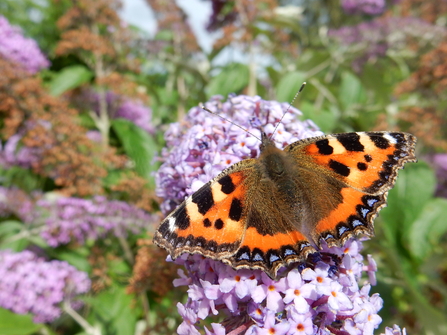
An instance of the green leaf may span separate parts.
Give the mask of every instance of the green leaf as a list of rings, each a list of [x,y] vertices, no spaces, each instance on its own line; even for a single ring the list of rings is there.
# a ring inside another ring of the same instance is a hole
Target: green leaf
[[[170,41],[172,40],[174,35],[173,31],[167,29],[163,29],[158,31],[154,38],[156,39],[154,40]]]
[[[210,96],[219,94],[225,97],[231,93],[238,93],[248,85],[249,79],[249,70],[246,65],[237,63],[233,63],[221,69],[220,73],[211,79],[208,85],[208,93]]]
[[[106,333],[111,334],[134,334],[134,330],[138,313],[135,310],[132,306],[133,302],[133,296],[125,293],[125,288],[115,286],[106,291],[102,292],[94,298],[86,299],[90,302],[93,312],[98,315],[98,320],[108,328]]]
[[[447,199],[441,198],[435,198],[426,203],[426,204],[419,216],[412,224],[411,229],[408,234],[409,248],[413,255],[420,260],[427,258],[431,253],[441,238],[447,231]]]
[[[123,174],[123,171],[121,170],[112,170],[114,171],[109,171],[107,175],[103,180],[103,182],[104,186],[109,187],[110,187],[119,183],[122,178]]]
[[[52,95],[58,96],[67,91],[78,87],[85,83],[90,81],[93,76],[93,73],[85,67],[81,65],[74,65],[63,68],[60,72],[55,74],[53,78],[49,84],[49,90]]]
[[[135,169],[138,174],[148,180],[152,184],[153,182],[151,173],[158,169],[158,164],[154,163],[153,159],[157,150],[157,146],[152,136],[148,134],[145,130],[137,126],[130,121],[125,119],[120,118],[112,120],[112,128],[116,133],[123,147],[125,152],[135,163]]]
[[[385,221],[383,228],[388,238],[392,239],[403,235],[408,232],[412,224],[420,214],[426,203],[432,198],[436,183],[436,178],[431,168],[426,163],[421,162],[417,163],[407,163],[404,170],[400,170],[396,182],[394,189],[390,191],[387,199],[388,207],[383,210],[380,214],[381,218]]]
[[[54,257],[67,262],[75,267],[81,271],[88,272],[91,270],[91,266],[88,260],[89,252],[88,248],[83,247],[72,250],[57,250],[54,255]]]
[[[110,272],[114,274],[127,274],[133,271],[132,270],[131,267],[130,269],[128,263],[121,259],[117,258],[117,259],[112,260],[108,263],[109,269]]]
[[[26,315],[16,314],[6,309],[0,308],[0,334],[5,335],[24,335],[31,334],[36,332],[43,327],[43,325],[34,323],[31,315]]]
[[[1,249],[10,249],[17,252],[21,251],[26,248],[29,244],[29,236],[25,235],[17,239],[17,237],[21,232],[25,230],[23,223],[13,220],[9,220],[0,222],[0,233]]]
[[[24,224],[19,221],[13,220],[6,220],[8,221],[4,221],[0,222],[0,235],[3,239],[5,237],[3,236],[8,236],[19,233],[22,229]]]
[[[283,102],[287,102],[291,103],[294,97],[301,87],[303,83],[306,79],[305,72],[294,71],[288,73],[281,78],[276,86],[276,97],[277,101]]]
[[[336,113],[325,109],[317,110],[314,108],[314,104],[304,101],[300,105],[300,109],[303,113],[303,117],[310,119],[325,133],[332,133],[336,123],[337,117]]]
[[[377,66],[371,63],[367,62],[364,66],[362,70],[361,76],[361,80],[364,86],[368,91],[372,91],[374,94],[374,102],[381,104],[390,104],[390,94],[392,91],[392,85],[390,88],[390,84],[384,80],[384,74],[382,69],[379,71]],[[387,69],[384,70],[387,71]]]
[[[366,96],[362,85],[358,77],[349,72],[346,71],[342,73],[341,79],[341,83],[339,93],[339,100],[341,104],[342,108],[347,109],[345,110],[351,109],[353,105],[360,104],[365,101]]]

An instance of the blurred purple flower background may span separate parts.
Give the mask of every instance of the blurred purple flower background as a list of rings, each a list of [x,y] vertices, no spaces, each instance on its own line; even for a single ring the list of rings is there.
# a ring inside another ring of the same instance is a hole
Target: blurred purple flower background
[[[361,71],[366,62],[374,62],[388,54],[391,55],[401,54],[405,57],[409,57],[409,53],[408,45],[414,43],[418,45],[422,48],[430,45],[434,46],[441,42],[447,35],[447,30],[445,27],[433,25],[419,18],[411,17],[398,18],[396,17],[383,17],[351,26],[345,26],[338,29],[330,29],[328,33],[329,36],[338,40],[345,46],[355,48],[354,52],[357,56],[352,63],[353,68],[357,73]]]
[[[1,56],[11,61],[22,65],[24,69],[32,74],[36,73],[42,69],[49,67],[50,63],[42,53],[36,42],[32,39],[24,37],[20,28],[11,26],[6,18],[0,15],[0,56]]]
[[[348,14],[364,14],[373,16],[375,15],[379,15],[383,13],[386,7],[386,0],[342,0],[341,5],[344,11]]]
[[[112,233],[115,237],[126,237],[129,233],[134,234],[138,234],[155,220],[154,216],[126,202],[115,200],[108,200],[102,196],[96,196],[91,199],[87,199],[68,197],[60,197],[55,200],[50,200],[44,199],[37,201],[35,210],[40,214],[40,219],[33,223],[32,226],[41,228],[41,236],[50,246],[55,247],[59,245],[74,242],[82,244],[88,239],[95,240],[104,236],[108,233]]]
[[[155,220],[152,215],[124,201],[112,200],[108,200],[104,197],[100,196],[96,196],[91,199],[73,198],[60,197],[55,200],[50,200],[44,199],[37,201],[35,211],[39,213],[41,217],[38,221],[33,223],[33,226],[41,228],[41,236],[50,246],[55,247],[59,245],[74,242],[82,244],[88,239],[95,240],[104,236],[108,233],[112,233],[115,237],[126,237],[129,233],[134,234],[138,234]]]
[[[102,196],[96,196],[90,199],[57,196],[39,193],[30,196],[20,189],[0,187],[0,216],[6,217],[11,215],[16,216],[27,225],[28,229],[32,229],[42,237],[49,246],[54,247],[74,242],[82,245],[89,239],[95,240],[110,234],[116,237],[126,237],[130,234],[139,234],[158,220],[158,216],[149,213],[126,202],[117,200],[109,200]]]
[[[9,309],[15,313],[22,314],[30,313],[34,315],[34,322],[38,323],[43,322],[51,322],[62,315],[61,302],[68,302],[74,308],[80,308],[81,302],[72,300],[78,295],[90,291],[90,281],[87,274],[78,270],[66,262],[57,260],[47,261],[26,250],[21,252],[15,253],[8,250],[2,250],[0,253],[0,307]]]
[[[105,101],[109,117],[113,119],[122,118],[126,119],[130,121],[147,132],[153,134],[155,130],[152,124],[152,110],[148,107],[138,100],[128,98],[117,94],[111,91],[105,92]],[[100,94],[93,91],[88,91],[83,94],[80,103],[84,104],[84,107],[90,108],[99,115],[100,111]]]

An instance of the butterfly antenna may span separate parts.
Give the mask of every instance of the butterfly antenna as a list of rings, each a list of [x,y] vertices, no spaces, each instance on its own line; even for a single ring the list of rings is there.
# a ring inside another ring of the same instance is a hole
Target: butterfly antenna
[[[270,138],[272,138],[278,127],[281,124],[282,120],[291,107],[294,102],[298,96],[302,91],[306,85],[306,82],[303,82],[303,83],[299,90],[295,95],[288,107],[286,111],[283,114],[281,118],[275,127]]]
[[[262,140],[258,137],[246,129],[232,121],[214,112],[207,108],[201,103],[198,105],[204,110],[212,114],[217,116],[222,119],[234,125],[243,130],[254,137],[255,138],[262,142]]]

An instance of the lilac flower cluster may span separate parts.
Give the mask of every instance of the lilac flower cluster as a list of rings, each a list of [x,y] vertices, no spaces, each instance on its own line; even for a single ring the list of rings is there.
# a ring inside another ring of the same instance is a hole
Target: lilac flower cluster
[[[22,65],[25,70],[32,74],[36,73],[40,70],[49,66],[49,62],[43,54],[34,40],[24,37],[20,29],[16,27],[11,26],[6,18],[0,15],[0,56],[1,56],[11,61]]]
[[[260,137],[260,125],[268,135],[272,134],[275,127],[283,115],[287,111],[273,138],[280,148],[303,138],[324,135],[311,120],[301,121],[297,119],[301,112],[285,103],[264,100],[257,96],[253,97],[241,95],[229,97],[227,101],[222,102],[222,97],[216,96],[206,103],[205,107],[227,119],[248,130],[250,133],[198,107],[191,108],[185,119],[180,123],[171,124],[165,135],[166,144],[171,150],[163,150],[161,159],[163,163],[156,175],[157,195],[165,199],[161,207],[163,212],[167,213],[171,211],[188,196],[214,177],[225,168],[241,160],[258,156],[260,142],[255,136]]]
[[[382,14],[386,8],[386,4],[385,0],[342,0],[341,5],[344,11],[348,14],[364,14],[373,16]]]
[[[50,246],[55,247],[62,244],[66,244],[73,241],[82,244],[88,239],[96,239],[110,233],[118,237],[126,237],[129,231],[135,234],[139,233],[146,227],[156,220],[154,216],[132,205],[122,201],[114,200],[108,200],[102,196],[96,196],[91,199],[87,199],[68,197],[61,197],[53,201],[45,199],[37,201],[35,211],[41,214],[41,219],[32,224],[41,227],[41,236]]]
[[[429,24],[425,21],[418,18],[406,17],[404,18],[393,17],[379,18],[352,26],[346,26],[339,29],[333,29],[328,32],[328,35],[338,40],[343,44],[347,46],[354,46],[359,49],[360,54],[353,62],[353,68],[359,73],[367,61],[374,61],[388,54],[395,54],[404,53],[407,57],[410,50],[407,46],[411,43],[417,43],[420,47],[429,46],[436,46],[441,40],[447,36],[447,30],[443,27]]]
[[[80,301],[71,301],[78,295],[89,291],[90,287],[90,281],[87,274],[78,270],[66,262],[53,260],[54,261],[46,261],[29,251],[23,251],[18,253],[14,253],[8,250],[0,251],[0,306],[19,314],[30,313],[34,315],[34,322],[38,323],[43,322],[51,322],[60,316],[62,312],[60,305],[65,301],[70,303],[72,307],[76,308],[80,307]]]
[[[131,100],[123,96],[118,95],[111,91],[110,91],[105,94],[105,100],[107,107],[107,112],[110,117],[114,119],[117,118],[123,118],[130,121],[150,134],[154,132],[154,128],[151,123],[152,117],[152,110],[148,107],[144,106],[142,102],[137,100]],[[87,108],[92,108],[98,115],[100,107],[99,101],[100,97],[98,93],[90,91],[83,95],[82,103],[87,103],[88,104]]]
[[[278,280],[273,280],[260,270],[235,270],[221,262],[203,258],[199,255],[182,255],[175,262],[186,267],[186,272],[179,270],[180,278],[173,281],[175,286],[188,285],[188,299],[186,304],[178,304],[178,310],[184,321],[178,328],[178,334],[200,334],[199,322],[213,315],[226,316],[222,323],[211,323],[212,331],[204,327],[206,335],[241,334],[304,334],[309,335],[314,334],[365,335],[372,334],[382,321],[378,313],[384,303],[378,294],[370,294],[371,283],[367,282],[360,288],[358,282],[366,271],[374,283],[376,266],[372,257],[368,255],[368,265],[364,265],[363,256],[359,253],[362,248],[361,242],[351,238],[343,247],[328,247],[323,245],[321,253],[311,255],[305,264],[300,264],[291,270],[280,273]],[[401,334],[399,330],[392,334]]]
[[[154,133],[154,128],[151,124],[152,113],[151,109],[145,106],[139,101],[125,100],[118,108],[113,116],[116,118],[123,118],[128,120],[132,122],[149,133]]]

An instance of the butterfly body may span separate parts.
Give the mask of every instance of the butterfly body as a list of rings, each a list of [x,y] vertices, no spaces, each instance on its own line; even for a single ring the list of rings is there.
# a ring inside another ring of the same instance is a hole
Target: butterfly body
[[[235,268],[261,269],[274,279],[280,267],[294,262],[303,261],[309,254],[317,251],[322,238],[330,245],[342,245],[348,238],[361,233],[373,236],[373,221],[378,212],[386,203],[387,192],[394,184],[398,171],[407,161],[416,161],[414,154],[415,137],[407,133],[370,132],[337,134],[306,139],[295,142],[281,150],[263,133],[259,158],[247,159],[230,166],[188,198],[161,223],[154,237],[155,243],[168,250],[174,259],[183,253],[198,253],[224,262]]]

